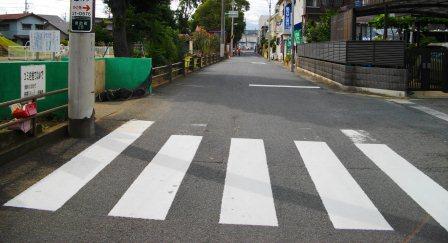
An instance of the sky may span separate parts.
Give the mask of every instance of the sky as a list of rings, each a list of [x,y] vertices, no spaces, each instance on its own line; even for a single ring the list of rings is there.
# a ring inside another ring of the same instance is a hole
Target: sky
[[[28,0],[29,6],[29,11],[38,14],[46,14],[57,15],[63,18],[69,15],[69,8],[70,0]],[[260,15],[268,15],[268,0],[249,0],[250,4],[250,10],[246,14],[246,23],[247,21],[246,29],[258,29],[258,20]],[[20,13],[24,11],[25,7],[25,0],[0,0],[0,14],[10,13]],[[96,0],[96,17],[106,17],[105,8],[103,2],[100,0]],[[172,9],[176,9],[178,4],[178,0],[173,0],[171,7]]]

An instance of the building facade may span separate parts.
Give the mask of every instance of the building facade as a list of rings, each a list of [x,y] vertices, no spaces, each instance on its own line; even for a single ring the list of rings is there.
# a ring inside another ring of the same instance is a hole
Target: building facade
[[[347,0],[295,0],[294,5],[294,9],[292,9],[292,5],[291,0],[278,0],[275,5],[273,14],[267,21],[268,31],[267,35],[270,40],[275,40],[275,46],[272,50],[271,59],[284,60],[285,56],[291,53],[294,48],[291,44],[291,37],[294,36],[294,44],[306,43],[306,39],[304,34],[306,26],[309,21],[317,21],[328,9],[337,9],[343,5]]]
[[[66,22],[57,16],[51,15],[38,15],[31,13],[24,13],[20,14],[10,14],[0,15],[0,33],[7,38],[17,43],[22,45],[26,45],[29,40],[30,31],[35,30],[59,30],[61,35],[59,39],[64,40],[68,39],[68,26]]]
[[[243,33],[242,37],[239,42],[238,45],[242,50],[255,50],[257,44],[258,38],[258,31],[256,30],[245,30],[244,35]]]

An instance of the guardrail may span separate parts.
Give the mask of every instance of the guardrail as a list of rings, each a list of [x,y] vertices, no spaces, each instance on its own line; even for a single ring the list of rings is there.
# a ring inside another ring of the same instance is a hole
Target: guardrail
[[[188,65],[186,65],[186,61],[184,59],[183,61],[162,66],[154,67],[152,69],[151,81],[158,78],[163,78],[167,80],[167,82],[171,82],[175,77],[181,75],[185,76],[189,73],[199,70],[205,67],[216,63],[224,59],[218,56],[220,55],[214,54],[209,56],[197,57],[191,57],[189,61]]]
[[[32,120],[32,126],[31,133],[34,137],[36,134],[36,129],[37,125],[36,118],[44,116],[50,114],[58,110],[68,108],[68,104],[64,104],[66,105],[63,105],[40,112],[32,116],[24,118],[18,119],[13,120],[2,124],[0,124],[0,129],[6,128],[16,124],[24,122],[30,120]],[[41,94],[27,97],[23,98],[0,103],[0,108],[8,107],[9,106],[13,104],[20,103],[25,103],[29,101],[33,101],[35,104],[37,101],[37,99],[57,94],[63,93],[68,91],[68,87],[64,89],[56,90]]]

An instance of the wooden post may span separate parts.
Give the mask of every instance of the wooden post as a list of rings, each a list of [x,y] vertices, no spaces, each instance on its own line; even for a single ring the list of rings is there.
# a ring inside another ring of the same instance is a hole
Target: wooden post
[[[37,121],[36,117],[35,117],[31,119],[32,125],[32,136],[37,136]],[[36,104],[37,104],[37,99],[33,99],[32,102]]]
[[[385,8],[384,21],[384,28],[383,32],[384,30],[383,40],[387,40],[388,36],[388,32],[387,34],[388,28],[388,20],[389,14],[388,9],[386,4]]]
[[[168,67],[168,77],[170,83],[172,80],[172,78],[173,66],[171,62]]]

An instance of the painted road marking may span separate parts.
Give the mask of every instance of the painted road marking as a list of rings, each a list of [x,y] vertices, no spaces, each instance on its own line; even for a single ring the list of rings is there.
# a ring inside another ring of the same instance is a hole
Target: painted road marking
[[[341,132],[349,138],[355,143],[364,143],[368,141],[373,142],[377,141],[376,140],[372,138],[371,138],[369,133],[363,130],[355,130],[345,129],[341,129]]]
[[[404,105],[416,104],[410,101],[411,100],[403,99],[387,99],[388,101],[393,102],[399,104],[406,104]]]
[[[415,106],[409,106],[411,107],[418,110],[422,111],[428,114],[443,120],[448,122],[448,114],[446,114],[428,107],[417,105]]]
[[[268,63],[262,62],[251,62],[251,64],[258,64],[265,65]]]
[[[275,209],[267,162],[263,140],[257,139],[232,138],[231,143],[227,168],[219,223],[224,224],[255,225],[274,226],[278,226],[278,222]]]
[[[47,176],[5,204],[5,206],[19,207],[52,211],[55,211],[61,207],[74,195],[132,143],[141,136],[143,132],[154,123],[151,121],[132,120],[124,124],[112,132],[95,143]]]
[[[326,143],[322,142],[300,141],[295,141],[298,150],[313,181],[327,211],[334,228],[339,229],[379,230],[393,230],[372,202],[336,156],[331,150]]]
[[[380,168],[384,172],[401,188],[429,214],[443,227],[448,231],[448,192],[438,184],[399,155],[396,153],[386,145],[382,144],[356,144],[356,146]]]
[[[254,84],[249,84],[249,87],[266,87],[283,88],[290,88],[307,89],[320,89],[320,87],[318,86],[298,86],[282,85],[270,85]]]
[[[132,184],[108,215],[113,216],[149,219],[164,220],[166,217],[181,183],[194,157],[202,139],[202,136],[172,135],[161,149]]]

